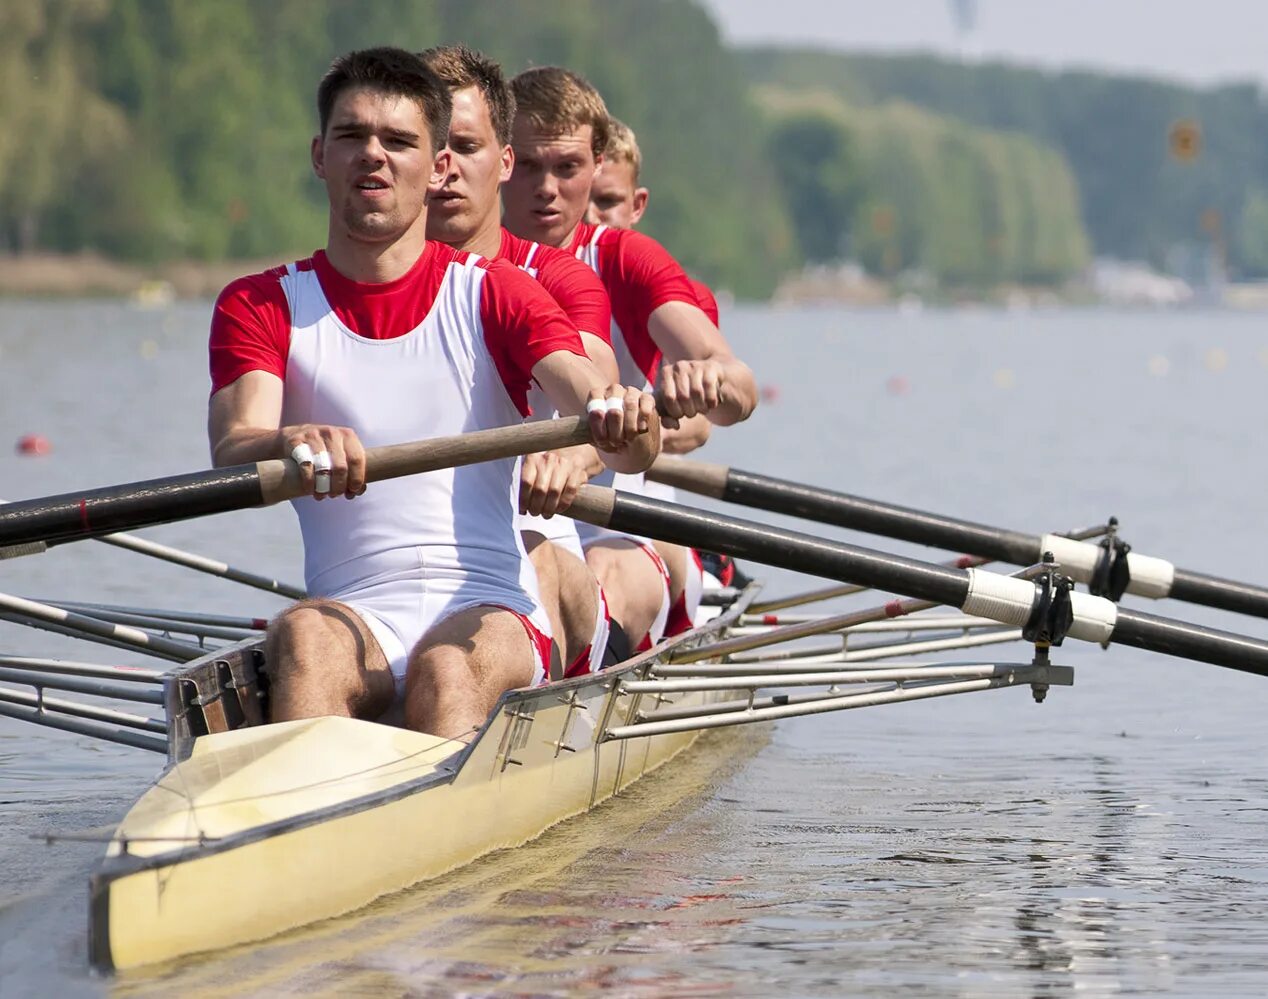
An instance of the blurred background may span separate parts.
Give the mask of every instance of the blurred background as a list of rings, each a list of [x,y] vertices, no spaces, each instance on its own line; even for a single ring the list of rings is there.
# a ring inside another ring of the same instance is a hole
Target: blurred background
[[[640,137],[653,204],[645,225],[703,279],[743,299],[855,303],[960,301],[1268,305],[1268,125],[1261,89],[1268,78],[1268,6],[1249,0],[1062,0],[867,0],[826,4],[805,0],[522,0],[514,4],[457,0],[292,0],[173,3],[168,0],[8,0],[0,5],[0,254],[0,292],[211,295],[246,262],[274,262],[309,253],[324,237],[324,197],[307,164],[316,80],[335,53],[385,41],[416,48],[460,39],[490,52],[512,73],[532,64],[563,64],[587,74]]]

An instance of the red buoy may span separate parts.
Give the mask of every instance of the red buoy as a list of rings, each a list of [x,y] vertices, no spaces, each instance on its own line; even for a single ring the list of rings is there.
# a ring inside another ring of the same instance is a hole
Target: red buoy
[[[910,384],[907,378],[901,375],[894,375],[887,380],[886,385],[887,392],[892,395],[906,395],[910,390]]]
[[[16,444],[16,450],[18,454],[26,456],[43,456],[52,452],[52,444],[47,438],[39,434],[28,434],[19,438]]]
[[[762,401],[768,403],[774,403],[778,401],[780,394],[779,386],[772,384],[764,384],[760,390],[760,396]]]

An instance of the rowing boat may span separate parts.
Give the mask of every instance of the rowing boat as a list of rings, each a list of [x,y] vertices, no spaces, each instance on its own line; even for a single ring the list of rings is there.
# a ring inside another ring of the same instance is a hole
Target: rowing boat
[[[469,746],[376,722],[330,717],[266,725],[268,664],[259,639],[221,649],[174,672],[165,683],[169,766],[121,821],[90,884],[90,957],[97,969],[122,969],[252,941],[363,907],[377,897],[444,874],[494,850],[523,844],[565,818],[587,811],[674,757],[696,739],[697,729],[633,739],[611,737],[619,728],[636,727],[652,707],[702,708],[735,696],[726,690],[644,694],[628,688],[673,655],[715,640],[739,620],[758,588],[748,587],[729,607],[693,631],[604,672],[505,693]]]
[[[0,618],[184,663],[172,672],[22,657],[0,657],[0,715],[167,754],[167,768],[116,829],[91,884],[90,958],[99,969],[126,968],[253,941],[358,908],[378,897],[447,872],[491,851],[524,843],[555,823],[590,809],[681,752],[704,730],[994,689],[1027,689],[1041,702],[1052,687],[1071,684],[1073,671],[1048,659],[1064,638],[1121,644],[1268,677],[1268,642],[1117,606],[1140,564],[1116,535],[1116,523],[1057,536],[1110,594],[1080,593],[1050,555],[1009,577],[979,568],[989,558],[1014,557],[1012,547],[938,565],[679,505],[583,486],[567,514],[599,526],[711,550],[845,584],[757,604],[755,587],[728,596],[724,609],[690,633],[599,674],[506,693],[468,745],[371,722],[331,717],[267,725],[269,667],[259,635],[263,621],[153,608],[42,602],[0,594]],[[118,530],[277,501],[294,491],[293,471],[279,461],[0,506],[0,557],[19,557],[84,537],[120,544]],[[557,445],[583,432],[575,419],[544,430],[516,428],[370,451],[366,467],[380,478]],[[1258,587],[1174,570],[1203,585],[1148,592],[1259,614]],[[210,560],[130,539],[123,547],[276,593],[293,588]],[[893,663],[890,659],[1020,640],[1034,649],[1029,661]],[[870,589],[906,596],[875,607],[810,618],[776,612]],[[941,539],[1007,533],[890,506],[884,530],[904,519],[942,523]],[[163,706],[165,718],[145,717],[45,694],[50,690]],[[790,507],[798,516],[843,517],[849,498],[815,491],[824,511]],[[1095,558],[1072,545],[1100,536]],[[889,639],[859,647],[851,637],[887,634]],[[45,838],[100,838],[92,830]]]

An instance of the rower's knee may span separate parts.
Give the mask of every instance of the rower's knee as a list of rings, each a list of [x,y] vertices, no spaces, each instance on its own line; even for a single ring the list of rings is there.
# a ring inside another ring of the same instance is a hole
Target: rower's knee
[[[384,700],[390,701],[389,682],[382,679],[387,674],[384,656],[361,619],[349,607],[334,601],[315,599],[302,601],[284,610],[271,621],[266,633],[266,670],[271,678],[271,717],[276,721],[330,714],[356,714],[377,711]]]
[[[446,738],[466,738],[478,729],[503,691],[529,684],[533,678],[536,661],[527,632],[517,616],[499,607],[483,606],[460,612],[441,622],[419,643],[410,658],[405,691],[405,719],[408,727]]]
[[[614,545],[595,545],[586,551],[587,560],[604,591],[611,617],[620,623],[633,642],[637,642],[650,630],[661,610],[665,597],[666,587],[664,578],[655,562],[635,543]]]

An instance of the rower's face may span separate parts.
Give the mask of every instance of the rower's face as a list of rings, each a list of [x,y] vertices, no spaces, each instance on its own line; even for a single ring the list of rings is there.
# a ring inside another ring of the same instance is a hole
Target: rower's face
[[[633,228],[640,220],[646,208],[648,190],[637,186],[632,163],[608,159],[594,178],[591,188],[587,221],[604,224],[616,228]]]
[[[362,88],[345,89],[335,100],[325,133],[313,139],[312,156],[314,170],[326,183],[333,224],[341,226],[354,241],[383,242],[398,238],[423,218],[428,187],[442,183],[448,154],[432,155],[429,132],[422,108],[413,99]]]
[[[510,180],[503,188],[504,224],[516,235],[551,246],[563,246],[583,220],[589,203],[590,186],[601,163],[592,150],[592,126],[584,125],[576,131],[562,134],[545,134],[522,116],[517,116],[512,136],[515,164]]]
[[[427,238],[458,245],[471,237],[487,224],[498,224],[500,216],[499,188],[509,178],[514,160],[510,146],[498,143],[487,102],[477,87],[472,86],[452,92],[452,114],[448,140],[449,161],[443,184],[428,200]]]

